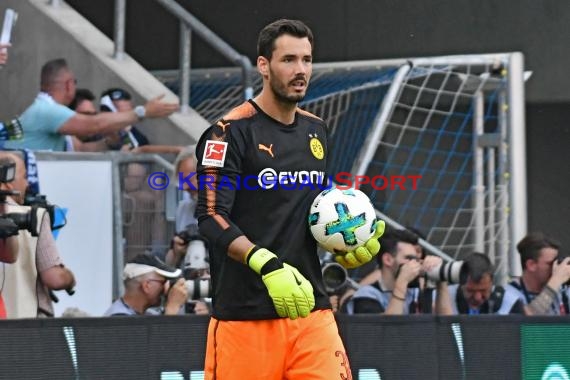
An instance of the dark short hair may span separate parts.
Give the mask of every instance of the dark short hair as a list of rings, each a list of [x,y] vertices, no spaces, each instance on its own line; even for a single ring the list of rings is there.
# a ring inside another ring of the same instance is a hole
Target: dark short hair
[[[55,81],[62,71],[69,70],[68,64],[64,58],[58,58],[47,62],[42,66],[40,82],[42,91],[48,89],[51,84]]]
[[[131,94],[126,90],[121,88],[111,88],[101,93],[101,98],[108,96],[110,97],[112,101],[121,100],[131,100],[132,98]]]
[[[393,229],[386,232],[379,240],[381,246],[377,259],[380,267],[382,267],[382,254],[387,253],[394,257],[396,256],[397,250],[397,244],[400,242],[408,243],[414,245],[418,243],[418,237],[414,234],[409,231],[405,230],[397,230]]]
[[[541,232],[531,232],[524,237],[517,245],[517,249],[520,255],[522,268],[525,269],[525,263],[530,259],[537,261],[540,255],[540,251],[544,248],[551,248],[559,250],[560,248],[560,243],[545,234]]]
[[[262,56],[270,60],[275,47],[275,40],[285,34],[300,38],[307,37],[312,47],[313,47],[313,35],[311,29],[300,20],[281,19],[271,23],[263,28],[259,34],[257,46],[258,56]]]
[[[87,89],[81,88],[76,90],[76,93],[74,98],[71,103],[70,102],[69,108],[75,110],[80,103],[87,100],[92,102],[96,99],[95,98],[94,94],[89,90]]]
[[[477,282],[481,281],[481,280],[485,274],[489,274],[492,279],[494,270],[493,266],[488,256],[482,253],[478,252],[473,252],[464,260],[464,264],[466,268],[466,274],[465,278]]]

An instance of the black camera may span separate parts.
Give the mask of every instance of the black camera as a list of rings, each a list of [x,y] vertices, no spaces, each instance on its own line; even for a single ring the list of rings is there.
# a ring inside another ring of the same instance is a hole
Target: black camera
[[[46,211],[50,217],[51,227],[50,225],[52,231],[59,229],[65,226],[66,222],[65,220],[61,225],[56,225],[56,217],[55,219],[56,206],[50,203],[47,199],[46,195],[38,194],[31,194],[28,192],[26,192],[24,201],[24,205],[33,207],[35,206],[40,207],[46,210]]]
[[[2,218],[9,219],[17,226],[18,230],[27,230],[34,236],[39,236],[40,223],[38,206],[32,206],[30,211],[24,212],[12,212],[2,215]],[[16,165],[14,161],[10,159],[2,159],[0,162],[0,183],[9,183],[14,180],[16,171]],[[7,190],[0,190],[0,202],[5,203],[6,197],[19,195],[18,192]],[[11,231],[6,237],[14,235]]]
[[[185,244],[186,244],[194,240],[205,240],[199,232],[198,225],[194,224],[190,224],[183,230],[177,233],[176,235],[183,240]]]
[[[39,236],[39,232],[41,225],[39,215],[40,217],[40,212],[39,207],[33,206],[30,211],[20,213],[18,212],[10,212],[2,216],[11,220],[17,225],[19,230],[26,230],[30,232],[32,236],[36,237]]]

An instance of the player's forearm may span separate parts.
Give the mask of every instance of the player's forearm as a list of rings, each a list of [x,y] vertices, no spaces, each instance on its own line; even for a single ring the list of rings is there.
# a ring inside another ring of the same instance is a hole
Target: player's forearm
[[[250,251],[254,245],[244,234],[232,241],[228,248],[228,255],[233,259],[237,261],[242,263],[246,263],[247,256]]]

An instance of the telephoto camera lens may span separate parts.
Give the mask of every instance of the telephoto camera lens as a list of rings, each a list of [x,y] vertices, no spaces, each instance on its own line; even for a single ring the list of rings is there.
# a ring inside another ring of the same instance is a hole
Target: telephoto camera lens
[[[347,280],[348,275],[346,269],[337,263],[327,263],[322,267],[322,271],[323,279],[325,285],[325,289],[329,294],[333,294],[345,285]]]
[[[458,284],[464,281],[467,274],[467,267],[465,266],[463,261],[449,261],[451,262],[446,262],[439,266],[434,268],[428,272],[426,274],[427,279],[437,282],[441,282],[445,281],[451,284]]]
[[[185,283],[188,293],[188,300],[199,300],[199,299],[211,297],[212,292],[211,289],[211,282],[210,278],[197,278],[190,280],[186,280]]]

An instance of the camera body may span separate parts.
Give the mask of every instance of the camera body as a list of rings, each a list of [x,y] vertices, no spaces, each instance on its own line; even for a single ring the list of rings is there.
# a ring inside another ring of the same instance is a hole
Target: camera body
[[[9,219],[17,226],[19,230],[28,230],[33,236],[37,237],[39,234],[41,211],[38,206],[32,206],[28,211],[14,211],[6,213],[0,216],[1,218]],[[16,165],[14,161],[8,159],[0,161],[0,183],[9,183],[14,180],[16,171]],[[0,190],[0,202],[5,204],[7,196],[16,196],[20,194],[18,192],[7,190]],[[13,208],[12,206],[8,206],[9,208]]]
[[[40,194],[31,194],[26,192],[24,201],[24,205],[35,207],[44,208],[50,217],[51,227],[52,230],[56,230],[64,226],[62,225],[56,226],[55,215],[55,210],[56,206],[52,204],[47,201],[47,196]]]

